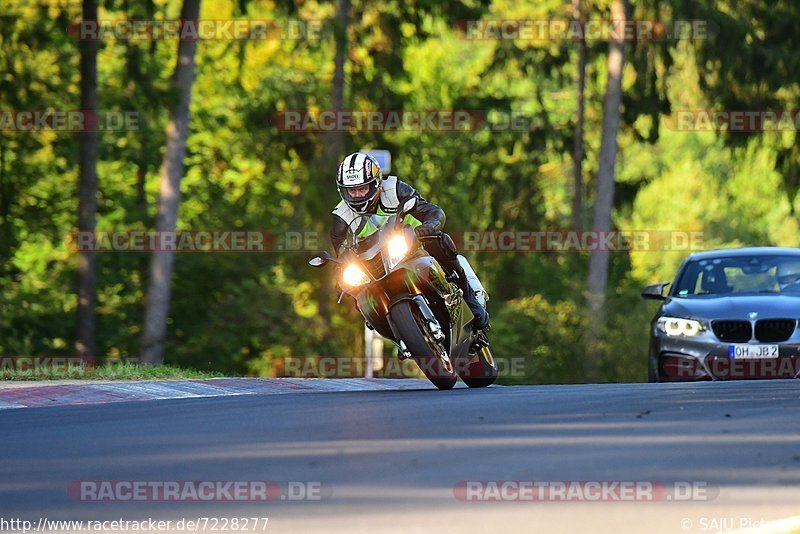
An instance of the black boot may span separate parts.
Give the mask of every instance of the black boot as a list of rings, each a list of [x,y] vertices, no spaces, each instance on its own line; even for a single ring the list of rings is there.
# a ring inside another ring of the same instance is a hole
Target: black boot
[[[475,331],[487,329],[489,325],[489,315],[485,308],[478,302],[477,298],[470,288],[461,288],[464,293],[464,298],[465,302],[473,314],[473,328]]]
[[[453,269],[458,276],[457,283],[463,294],[465,303],[466,303],[473,315],[473,329],[476,331],[488,328],[489,324],[489,316],[487,311],[479,302],[474,292],[470,287],[464,270],[460,263],[456,260],[453,265]]]
[[[450,237],[447,234],[441,233],[438,239],[427,239],[423,241],[423,245],[428,252],[433,255],[444,269],[449,273],[455,273],[457,276],[456,283],[463,293],[465,302],[473,314],[473,327],[476,331],[487,328],[489,324],[489,318],[488,313],[484,307],[480,305],[475,295],[469,286],[467,278],[463,268],[457,259],[457,251],[455,245]],[[452,278],[448,273],[448,279]]]

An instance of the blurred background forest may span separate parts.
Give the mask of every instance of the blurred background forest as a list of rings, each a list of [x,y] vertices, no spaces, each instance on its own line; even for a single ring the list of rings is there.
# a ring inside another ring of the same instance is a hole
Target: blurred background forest
[[[574,203],[574,151],[578,95],[579,43],[573,40],[465,40],[459,21],[479,19],[572,19],[574,3],[565,0],[331,1],[203,0],[201,19],[259,19],[323,21],[319,38],[198,42],[178,228],[316,232],[327,237],[331,210],[339,198],[333,181],[339,157],[361,148],[388,148],[393,154],[392,171],[446,210],[448,230],[560,230],[591,227],[606,90],[609,42],[586,41],[583,195]],[[749,245],[800,246],[799,150],[795,131],[743,133],[679,131],[668,126],[674,110],[800,110],[800,58],[796,28],[800,7],[796,0],[639,0],[626,8],[632,20],[710,20],[719,33],[708,39],[626,42],[612,218],[616,230],[703,231],[703,248]],[[338,306],[326,273],[305,266],[311,250],[262,253],[177,253],[175,259],[164,355],[165,363],[234,374],[271,375],[276,361],[289,356],[362,354],[363,323],[349,301]],[[473,252],[467,254],[491,294],[492,342],[498,358],[524,357],[524,373],[500,381],[538,383],[645,380],[648,323],[656,305],[638,298],[643,284],[670,279],[688,250],[611,253],[603,333],[590,376],[582,375],[588,254],[577,252]],[[79,148],[74,132],[0,130],[0,355],[74,355],[77,253],[70,237],[78,225]],[[171,80],[179,48],[176,40],[133,41],[106,39],[98,44],[98,108],[139,113],[138,130],[99,132],[97,230],[154,229],[167,124],[176,98]],[[81,46],[66,29],[84,16],[80,1],[0,0],[0,110],[81,109]],[[272,124],[276,112],[334,109],[336,97],[350,110],[478,110],[527,116],[533,126],[522,131],[484,129],[467,132],[346,131],[339,146],[324,133],[281,131]],[[136,360],[140,354],[149,253],[97,253],[96,356],[100,361]],[[100,0],[99,19],[179,19],[182,0]],[[586,19],[611,19],[612,0],[591,0],[580,3]],[[342,54],[342,94],[336,96],[336,50]]]

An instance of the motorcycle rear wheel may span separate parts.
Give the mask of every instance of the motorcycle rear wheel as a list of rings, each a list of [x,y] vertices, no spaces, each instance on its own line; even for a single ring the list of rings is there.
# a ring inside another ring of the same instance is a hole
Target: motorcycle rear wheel
[[[468,387],[473,388],[477,388],[488,387],[496,381],[499,373],[498,365],[491,351],[489,345],[480,347],[476,352],[468,354],[469,359],[464,369],[460,374],[461,378]]]

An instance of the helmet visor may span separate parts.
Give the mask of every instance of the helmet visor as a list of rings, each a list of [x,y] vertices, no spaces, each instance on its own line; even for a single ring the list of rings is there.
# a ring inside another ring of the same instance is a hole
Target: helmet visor
[[[342,198],[346,203],[352,206],[366,206],[374,199],[377,193],[377,180],[372,180],[372,181],[362,184],[350,186],[339,186],[339,191]]]

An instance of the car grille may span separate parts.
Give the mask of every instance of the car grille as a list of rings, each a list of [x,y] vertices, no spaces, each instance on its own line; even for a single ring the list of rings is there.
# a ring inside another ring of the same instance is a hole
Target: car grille
[[[762,342],[779,342],[786,341],[794,332],[796,327],[797,321],[793,319],[764,319],[756,322],[755,331],[755,338]]]
[[[367,260],[363,260],[364,264],[369,272],[375,279],[379,279],[385,276],[386,274],[382,257],[382,253],[379,253],[371,259]]]
[[[722,341],[727,342],[738,342],[742,343],[747,342],[752,338],[752,330],[751,323],[747,321],[725,320],[711,322],[714,334]]]

